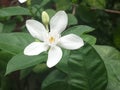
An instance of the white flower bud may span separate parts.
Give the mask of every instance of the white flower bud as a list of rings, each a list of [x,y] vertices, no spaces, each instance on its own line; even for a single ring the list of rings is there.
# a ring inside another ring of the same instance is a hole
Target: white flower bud
[[[28,0],[17,0],[21,3],[23,3],[27,1]]]
[[[42,23],[43,21],[44,25],[48,25],[49,21],[49,14],[48,16],[47,12],[43,11],[42,14]]]

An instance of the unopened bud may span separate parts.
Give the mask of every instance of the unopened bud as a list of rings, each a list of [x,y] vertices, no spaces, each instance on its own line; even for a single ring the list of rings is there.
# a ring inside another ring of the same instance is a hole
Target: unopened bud
[[[30,6],[31,6],[31,0],[27,0],[27,5]]]
[[[48,16],[47,12],[43,11],[42,14],[42,22],[46,25],[48,25],[49,21],[49,14]]]

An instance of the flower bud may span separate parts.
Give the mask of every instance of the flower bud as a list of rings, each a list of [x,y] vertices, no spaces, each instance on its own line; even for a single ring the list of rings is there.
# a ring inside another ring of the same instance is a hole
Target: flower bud
[[[48,16],[47,12],[43,11],[42,14],[42,22],[46,25],[48,25],[49,21],[49,14]]]
[[[21,3],[23,3],[27,1],[28,0],[17,0]]]
[[[27,6],[31,6],[31,0],[27,0]]]

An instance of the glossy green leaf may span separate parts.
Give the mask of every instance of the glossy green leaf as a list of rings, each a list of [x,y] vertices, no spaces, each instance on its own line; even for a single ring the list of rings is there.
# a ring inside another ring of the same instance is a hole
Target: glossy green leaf
[[[40,5],[41,7],[45,6],[49,1],[50,3],[50,0],[39,0],[41,1]]]
[[[85,0],[86,3],[92,7],[96,8],[100,8],[101,9],[105,8],[106,2],[106,0]]]
[[[6,23],[5,22],[3,29],[3,31],[1,32],[5,33],[9,33],[15,30],[16,26],[16,23],[11,21]]]
[[[25,33],[0,33],[0,49],[2,49],[10,53],[15,54],[22,52],[27,45],[34,41],[34,40],[29,34]]]
[[[94,48],[87,44],[84,44],[86,45],[82,48],[78,50],[71,51],[71,52],[67,60],[62,59],[60,62],[59,64],[58,62],[57,68],[64,72],[65,72],[66,77],[61,79],[61,76],[65,74],[58,73],[54,75],[56,76],[50,74],[43,84],[43,90],[105,90],[107,83],[107,74],[106,69],[103,62],[101,58],[98,54],[94,49]],[[61,64],[63,65],[60,65]],[[68,69],[65,69],[66,68]]]
[[[96,25],[95,22],[97,15],[96,17],[96,12],[92,12],[89,7],[88,7],[84,5],[82,5],[80,4],[78,8],[76,10],[76,15],[79,21],[79,22],[88,23],[92,23]]]
[[[0,34],[3,30],[3,26],[4,26],[1,22],[0,24]]]
[[[41,54],[36,56],[28,56],[21,54],[19,54],[15,56],[8,62],[6,71],[6,75],[14,71],[18,70],[25,69],[32,66],[40,63],[45,61],[46,59],[47,61],[47,55],[44,53]]]
[[[44,81],[42,85],[42,90],[68,90],[67,88],[68,86],[66,82],[67,78],[66,79],[66,74],[62,73],[61,71],[55,70],[51,72]],[[57,87],[60,85],[60,86],[64,86],[60,88],[61,87]],[[54,89],[53,88],[54,86]],[[70,90],[71,90],[71,89],[70,88]]]
[[[90,35],[84,34],[85,35],[81,35],[81,38],[85,41],[91,45],[95,45],[96,41],[96,38],[95,37]]]
[[[72,33],[75,34],[79,36],[86,33],[92,32],[94,29],[94,28],[84,25],[80,25],[76,26],[69,28],[63,32],[63,36],[64,35]]]
[[[96,43],[96,38],[93,36],[85,34],[91,32],[95,29],[94,28],[84,25],[79,25],[77,26],[76,26],[69,28],[63,32],[63,35],[71,34],[71,33],[75,34],[79,36],[85,41],[90,44],[93,45]]]
[[[14,16],[17,15],[30,15],[30,13],[28,9],[18,6],[13,6],[15,7],[9,7],[0,9],[0,17]]]
[[[68,14],[68,25],[74,25],[78,23],[78,22],[75,16],[71,14]]]
[[[49,9],[45,10],[48,14],[50,18],[54,15],[55,15],[56,11],[52,9]]]
[[[95,48],[104,61],[105,65],[107,69],[108,75],[108,85],[106,89],[107,90],[120,90],[120,52],[114,48],[109,46],[95,46]]]
[[[68,73],[69,69],[68,66],[68,62],[70,55],[70,50],[63,50],[63,55],[61,61],[60,59],[60,63],[59,63],[55,66],[65,73]]]
[[[32,4],[39,4],[40,8],[41,7],[45,6],[49,1],[50,3],[50,0],[32,0]]]
[[[78,4],[83,0],[71,0],[73,4]]]
[[[113,37],[113,41],[116,47],[120,49],[120,26],[118,25],[116,30],[114,30]],[[118,21],[118,23],[119,23],[119,22]]]
[[[20,79],[23,79],[27,77],[32,71],[32,67],[28,68],[27,68],[20,71]]]
[[[5,70],[7,63],[12,57],[13,55],[8,53],[4,51],[0,51],[0,69],[1,73],[3,70],[5,73]]]
[[[57,4],[56,5],[57,10],[66,10],[70,8],[72,4],[69,0],[55,0],[53,1]]]

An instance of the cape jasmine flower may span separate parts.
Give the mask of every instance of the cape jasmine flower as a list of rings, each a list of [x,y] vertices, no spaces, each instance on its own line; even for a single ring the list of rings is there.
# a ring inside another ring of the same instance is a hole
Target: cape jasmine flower
[[[37,41],[35,41],[28,45],[24,50],[24,54],[30,56],[37,55],[43,52],[48,50],[48,53],[47,66],[50,68],[54,66],[61,60],[62,56],[62,51],[60,47],[67,49],[72,50],[78,49],[84,45],[84,43],[82,39],[78,36],[74,34],[70,34],[63,36],[61,36],[61,34],[65,29],[67,25],[68,21],[68,17],[66,13],[63,11],[58,11],[50,20],[50,30],[47,30],[45,26],[41,23],[35,20],[27,20],[26,22],[26,26],[29,32],[33,37],[37,39]]]

